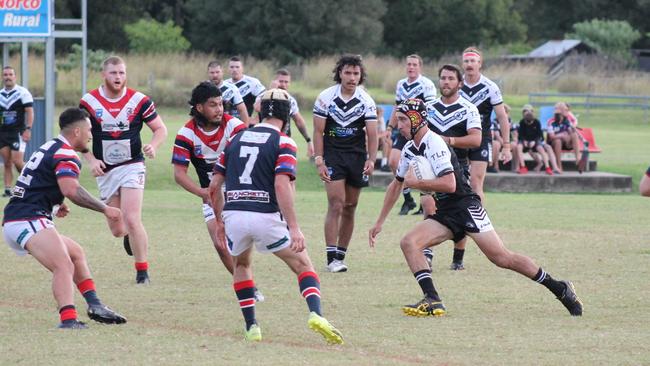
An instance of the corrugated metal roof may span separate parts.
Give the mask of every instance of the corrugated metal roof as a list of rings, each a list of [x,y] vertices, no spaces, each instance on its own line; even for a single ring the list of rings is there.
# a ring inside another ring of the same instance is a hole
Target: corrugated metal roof
[[[577,46],[582,42],[579,40],[551,40],[553,41],[548,41],[541,46],[530,52],[527,56],[537,58],[550,58],[559,56],[569,51]]]

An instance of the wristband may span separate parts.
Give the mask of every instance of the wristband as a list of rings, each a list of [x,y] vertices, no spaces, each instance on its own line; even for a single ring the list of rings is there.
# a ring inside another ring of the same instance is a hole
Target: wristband
[[[319,159],[320,161],[320,162],[324,162],[323,157],[321,156],[315,156],[314,159],[315,164],[318,165],[319,165]]]
[[[449,141],[448,145],[450,146],[454,145],[455,141],[454,137],[449,137]]]
[[[305,141],[308,143],[310,143],[312,141],[311,138],[307,137],[306,139],[305,137]]]

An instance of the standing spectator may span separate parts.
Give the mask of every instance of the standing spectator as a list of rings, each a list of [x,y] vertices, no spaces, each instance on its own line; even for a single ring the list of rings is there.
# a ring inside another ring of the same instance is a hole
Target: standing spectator
[[[454,153],[440,136],[426,128],[426,110],[424,104],[417,100],[408,100],[398,107],[398,129],[409,141],[404,147],[395,178],[387,188],[383,205],[375,224],[369,231],[369,245],[373,247],[389,212],[395,203],[404,184],[418,190],[432,192],[437,202],[437,211],[420,222],[401,239],[400,246],[409,268],[422,291],[424,298],[416,303],[403,306],[402,310],[406,315],[421,317],[446,315],[446,310],[432,280],[432,273],[422,253],[423,248],[437,245],[449,239],[470,236],[489,260],[497,266],[520,274],[544,286],[554,294],[572,316],[582,316],[583,306],[571,282],[556,280],[529,257],[507,249],[499,236],[494,229],[478,195],[472,191],[467,178]],[[417,157],[424,158],[434,175],[433,179],[418,179],[410,163]]]
[[[423,64],[422,58],[416,54],[411,54],[406,57],[406,78],[399,80],[396,85],[395,104],[399,105],[402,101],[413,98],[417,98],[427,103],[435,99],[436,95],[436,88],[434,83],[427,77],[421,75],[421,71]],[[403,136],[398,133],[394,139],[390,155],[389,162],[392,172],[396,171],[401,151],[406,141]],[[403,192],[404,201],[398,215],[406,215],[411,210],[418,207],[410,192],[410,188],[405,188]],[[389,124],[387,128],[390,133],[397,125],[395,118],[395,109],[394,107],[392,113],[389,119]],[[416,213],[422,213],[420,208]]]
[[[291,73],[286,69],[277,69],[274,80],[271,83],[271,89],[278,88],[286,91],[289,96],[291,109],[290,112],[290,116],[307,144],[307,156],[312,157],[314,153],[313,143],[307,130],[305,121],[300,112],[297,100],[293,96],[289,94],[288,90],[291,82]],[[261,98],[262,94],[257,96],[255,103],[255,111],[259,113],[261,106]],[[289,122],[285,127],[285,131],[281,131],[291,137],[291,125]]]
[[[307,304],[309,310],[308,327],[323,336],[328,343],[343,344],[342,334],[322,316],[320,282],[305,248],[305,239],[298,222],[294,206],[294,188],[291,182],[296,178],[296,144],[292,139],[281,132],[290,121],[290,103],[288,93],[280,89],[271,89],[263,94],[261,101],[261,123],[234,136],[221,154],[215,165],[214,174],[209,190],[219,230],[218,243],[222,250],[228,248],[234,259],[233,286],[246,324],[245,339],[249,341],[262,341],[262,333],[255,316],[254,287],[252,264],[253,247],[262,253],[272,253],[285,262],[297,276],[299,289]],[[226,191],[222,193],[223,183]]]
[[[32,156],[22,172],[9,202],[5,207],[3,221],[4,241],[19,255],[29,254],[52,273],[52,291],[58,307],[60,322],[58,328],[79,329],[87,328],[85,323],[78,321],[76,309],[74,305],[74,287],[76,286],[88,304],[88,316],[97,322],[117,324],[125,323],[126,319],[103,304],[97,294],[84,251],[80,245],[70,238],[59,233],[53,222],[53,215],[63,219],[70,211],[64,200],[66,198],[79,206],[103,213],[107,220],[118,222],[122,219],[120,210],[105,204],[89,194],[79,183],[78,179],[81,169],[81,163],[76,153],[88,150],[88,143],[91,136],[91,126],[87,112],[76,108],[68,108],[59,116],[60,135],[42,145]],[[59,206],[55,212],[55,205]]]
[[[90,170],[97,180],[101,199],[111,207],[122,208],[123,221],[107,221],[112,234],[117,237],[124,236],[123,242],[127,254],[135,256],[136,284],[148,284],[148,237],[141,218],[145,181],[145,156],[151,159],[155,158],[157,150],[167,137],[167,129],[162,119],[158,114],[152,100],[147,96],[126,86],[127,78],[125,62],[119,56],[110,56],[103,63],[102,74],[103,84],[82,97],[80,106],[89,112],[92,125],[93,144],[91,152],[84,153],[84,158],[88,161]],[[141,131],[144,124],[151,129],[153,135],[150,144],[142,144]]]
[[[240,57],[234,56],[229,59],[229,69],[231,78],[225,81],[235,85],[238,89],[246,107],[249,118],[248,122],[249,126],[256,124],[257,118],[253,116],[255,99],[265,91],[265,88],[259,80],[253,77],[244,74],[244,67]],[[236,113],[233,117],[240,117]]]
[[[534,117],[532,106],[526,105],[523,110],[523,118],[519,123],[517,150],[517,154],[519,166],[518,173],[521,174],[527,174],[528,170],[525,164],[524,157],[524,153],[529,152],[532,154],[537,153],[540,155],[547,175],[553,175],[553,171],[549,165],[549,158],[544,147],[544,137],[540,121]]]
[[[239,119],[244,122],[246,126],[248,125],[249,115],[239,90],[236,86],[223,80],[223,72],[221,64],[217,61],[211,61],[208,65],[208,74],[211,81],[220,89],[224,112],[231,115],[235,115],[239,116]]]
[[[368,186],[368,177],[373,173],[377,150],[377,124],[376,104],[367,92],[360,87],[366,79],[365,69],[360,55],[344,55],[337,62],[333,71],[336,84],[320,93],[313,108],[315,162],[320,177],[325,183],[328,205],[324,228],[328,268],[332,272],[345,272],[348,268],[344,261],[354,228],[355,211],[362,188]]]
[[[555,104],[554,116],[547,121],[547,136],[549,144],[551,145],[554,152],[558,170],[562,172],[562,168],[561,153],[563,149],[569,150],[573,150],[575,155],[576,165],[580,160],[581,156],[580,147],[580,138],[575,128],[564,114],[566,111],[565,106],[567,105],[561,101]]]
[[[3,69],[3,81],[4,87],[0,92],[0,156],[2,157],[4,165],[4,190],[3,197],[7,197],[11,196],[10,190],[13,184],[13,178],[12,169],[14,165],[19,174],[22,170],[24,165],[24,152],[26,144],[31,138],[31,131],[34,119],[33,100],[31,93],[24,87],[16,84],[16,73],[12,66],[5,66]]]

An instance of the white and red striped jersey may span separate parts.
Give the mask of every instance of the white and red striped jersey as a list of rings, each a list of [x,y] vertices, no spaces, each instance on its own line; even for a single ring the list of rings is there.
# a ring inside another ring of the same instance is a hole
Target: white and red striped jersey
[[[175,139],[172,158],[172,164],[187,166],[191,163],[194,167],[199,178],[200,186],[204,188],[208,187],[210,182],[213,168],[218,157],[225,147],[229,139],[240,131],[245,129],[246,125],[240,120],[227,114],[224,114],[221,124],[217,129],[207,132],[200,127],[194,119],[189,120],[178,132]]]
[[[129,88],[125,88],[123,93],[118,99],[109,99],[104,95],[103,86],[91,91],[83,96],[79,106],[89,112],[92,125],[93,145],[93,155],[98,159],[104,161],[108,170],[117,166],[135,162],[144,161],[140,132],[144,124],[152,121],[158,116],[153,102],[148,96]]]

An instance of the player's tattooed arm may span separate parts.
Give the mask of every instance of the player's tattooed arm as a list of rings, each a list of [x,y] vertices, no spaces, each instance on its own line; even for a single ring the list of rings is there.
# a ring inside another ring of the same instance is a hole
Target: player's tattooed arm
[[[76,178],[63,177],[63,178],[58,179],[58,183],[61,193],[72,202],[81,207],[104,213],[107,206],[102,202],[93,196],[85,189],[81,186]]]
[[[89,193],[86,189],[79,185],[76,190],[75,194],[67,197],[78,206],[90,209],[99,212],[104,212],[107,206],[101,201],[96,198]]]

